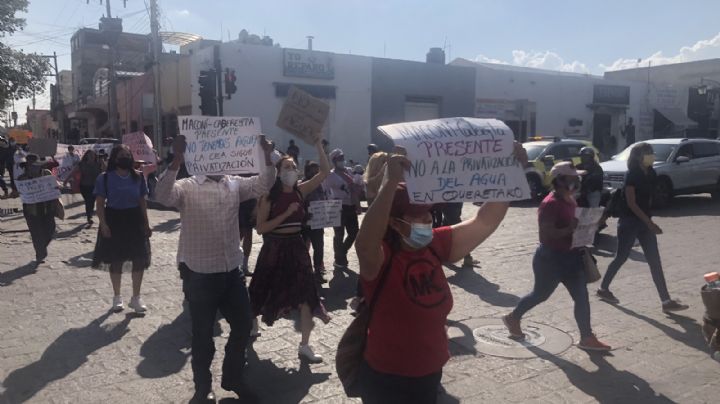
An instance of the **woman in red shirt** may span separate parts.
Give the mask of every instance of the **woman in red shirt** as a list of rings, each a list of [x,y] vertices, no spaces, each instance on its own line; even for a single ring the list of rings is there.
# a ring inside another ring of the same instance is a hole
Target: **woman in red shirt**
[[[401,153],[389,157],[386,173],[386,179],[367,213],[357,236],[355,247],[359,261],[361,282],[368,301],[372,300],[379,280],[384,271],[389,271],[376,301],[368,331],[364,359],[358,378],[362,383],[362,403],[435,403],[444,365],[449,360],[446,320],[453,304],[451,292],[441,264],[460,260],[494,232],[504,217],[509,205],[505,203],[485,203],[473,218],[453,226],[432,229],[431,205],[410,205],[406,187],[400,183],[409,162],[400,148]],[[528,160],[521,147],[514,149],[522,164]]]
[[[531,293],[522,298],[513,312],[502,318],[512,338],[522,340],[525,336],[520,326],[521,317],[530,310],[550,297],[560,283],[564,284],[575,303],[574,314],[581,336],[578,347],[586,350],[609,351],[611,347],[599,341],[592,332],[590,317],[590,307],[581,252],[576,248],[572,248],[573,234],[578,223],[575,214],[577,206],[573,193],[580,188],[580,174],[569,161],[555,164],[550,173],[554,190],[543,201],[538,210],[539,232],[539,244],[533,259],[534,286]]]

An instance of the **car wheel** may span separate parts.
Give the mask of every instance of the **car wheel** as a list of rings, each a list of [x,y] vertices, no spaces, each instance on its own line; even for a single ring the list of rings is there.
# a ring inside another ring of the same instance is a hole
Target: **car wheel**
[[[666,178],[659,178],[656,186],[655,193],[653,199],[653,207],[662,209],[668,206],[673,196],[673,192],[671,182]]]
[[[544,194],[544,189],[542,183],[539,178],[535,175],[527,175],[526,177],[529,185],[531,198],[532,200],[539,201],[541,200]]]

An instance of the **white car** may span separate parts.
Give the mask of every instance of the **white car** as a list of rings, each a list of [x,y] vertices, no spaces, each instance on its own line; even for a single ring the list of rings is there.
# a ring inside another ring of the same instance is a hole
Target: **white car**
[[[659,207],[667,206],[675,195],[706,193],[711,193],[714,200],[720,200],[720,141],[708,139],[671,139],[655,139],[644,141],[652,146],[656,157],[654,168],[658,176],[657,186],[653,200],[654,206]],[[608,161],[601,163],[604,173],[604,186],[609,189],[622,188],[627,170],[627,161],[632,145]]]

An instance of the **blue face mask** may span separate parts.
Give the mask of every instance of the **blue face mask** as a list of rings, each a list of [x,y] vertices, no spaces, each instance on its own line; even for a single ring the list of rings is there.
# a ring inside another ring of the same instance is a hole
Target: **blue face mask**
[[[411,247],[415,249],[420,249],[430,244],[433,238],[432,228],[432,224],[416,223],[407,223],[411,225],[411,231],[409,237],[403,237],[403,240]]]

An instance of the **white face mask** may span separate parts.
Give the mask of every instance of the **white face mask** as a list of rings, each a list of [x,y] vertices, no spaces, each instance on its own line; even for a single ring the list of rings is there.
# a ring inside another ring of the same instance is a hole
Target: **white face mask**
[[[298,178],[298,172],[295,170],[283,170],[281,173],[280,178],[283,185],[290,187],[294,186],[297,182]]]
[[[644,156],[643,157],[642,162],[643,166],[648,167],[652,167],[654,163],[655,159],[655,155],[653,154],[648,154]]]

